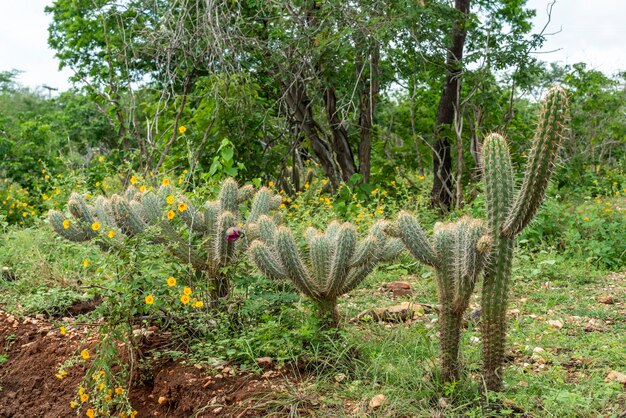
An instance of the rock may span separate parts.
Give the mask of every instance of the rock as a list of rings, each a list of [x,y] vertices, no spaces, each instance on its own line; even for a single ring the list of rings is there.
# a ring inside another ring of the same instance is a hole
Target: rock
[[[611,295],[603,295],[598,298],[598,302],[602,304],[613,304],[616,302],[615,298]]]
[[[548,320],[547,323],[554,328],[559,329],[563,328],[563,324],[562,321],[558,320]]]
[[[344,379],[345,381],[346,375],[343,373],[339,373],[333,377],[336,382],[342,382]]]
[[[160,396],[157,401],[159,405],[163,405],[167,404],[168,401],[166,397],[162,396]]]
[[[273,362],[273,358],[269,357],[259,357],[261,358],[256,358],[256,361],[259,366],[263,368],[265,368],[271,366]]]
[[[539,347],[535,347],[533,350],[534,353],[541,353],[546,351],[543,348]]]
[[[405,296],[412,294],[412,287],[410,283],[405,281],[393,281],[395,282],[390,282],[383,285],[383,290],[392,292],[394,297]]]
[[[221,411],[222,413],[223,407],[218,407],[214,409],[213,408],[213,412],[216,414],[219,414]]]
[[[617,382],[621,384],[626,385],[626,374],[616,371],[612,371],[610,372],[609,372],[605,380],[607,382]]]
[[[371,410],[379,408],[384,402],[385,400],[385,396],[384,394],[381,394],[374,396],[369,402],[368,406]]]
[[[421,305],[408,302],[402,302],[404,303],[384,308],[376,308],[367,312],[374,320],[388,322],[405,322],[416,317],[424,314],[424,309]]]

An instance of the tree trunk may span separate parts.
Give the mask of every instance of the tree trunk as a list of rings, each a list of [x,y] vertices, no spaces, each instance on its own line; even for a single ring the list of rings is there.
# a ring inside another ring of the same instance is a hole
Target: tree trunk
[[[459,86],[462,69],[461,61],[466,37],[465,21],[469,14],[470,0],[455,0],[455,9],[461,14],[454,23],[451,34],[452,41],[447,53],[446,66],[446,78],[436,117],[433,150],[433,160],[434,174],[433,187],[431,193],[432,204],[445,212],[450,209],[453,197],[452,178],[451,137],[453,130],[454,115],[459,96]]]
[[[341,171],[342,181],[347,182],[356,171],[356,167],[353,154],[348,141],[348,134],[337,112],[336,105],[336,96],[334,87],[330,85],[325,88],[324,94],[327,117],[331,131],[333,151],[334,151]]]
[[[373,116],[375,109],[377,97],[379,90],[379,85],[378,70],[380,58],[379,44],[374,41],[371,47],[369,65],[369,76],[364,84],[362,93],[360,97],[360,113],[359,118],[360,132],[359,155],[359,170],[363,178],[363,183],[369,183],[371,170],[371,150],[373,131]],[[359,70],[357,65],[357,72]]]

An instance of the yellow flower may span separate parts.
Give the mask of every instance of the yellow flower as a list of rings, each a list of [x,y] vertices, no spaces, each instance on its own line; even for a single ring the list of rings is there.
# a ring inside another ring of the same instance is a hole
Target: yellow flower
[[[115,389],[115,393],[119,395],[123,394],[124,392],[123,388],[119,387],[116,387]]]
[[[86,416],[89,418],[93,418],[95,417],[95,413],[93,409],[89,408],[86,412]]]
[[[162,185],[165,186],[169,186],[170,184],[170,180],[168,178],[164,178],[162,182]]]
[[[139,190],[141,191],[139,192],[145,193],[147,189],[145,185],[141,185],[143,186],[140,186]]]
[[[22,215],[24,217],[28,216],[28,213],[27,212],[23,212]]]
[[[176,278],[175,278],[171,276],[167,279],[167,285],[171,287],[175,286],[176,284]]]
[[[321,181],[322,185],[326,185],[327,184],[327,180],[326,179],[322,179]]]
[[[90,355],[88,350],[85,349],[81,351],[81,357],[86,360],[90,358]]]
[[[187,210],[188,207],[187,204],[181,202],[181,203],[178,204],[178,210],[179,212],[183,212]]]
[[[310,186],[309,182],[306,182],[304,185],[304,187],[307,191],[310,187]]]
[[[133,185],[135,185],[138,181],[137,177],[134,174],[130,179],[130,183]]]
[[[76,403],[73,401],[71,401],[69,405],[70,405],[70,408],[74,409],[76,407]]]
[[[171,205],[172,204],[175,202],[175,199],[173,195],[168,195],[166,198],[166,203]]]
[[[70,227],[71,223],[69,220],[65,219],[63,222],[63,227],[64,229],[68,229]]]
[[[112,400],[112,396],[110,395],[106,395],[104,398],[105,402],[110,402]]]
[[[275,187],[274,186],[274,182],[273,181],[269,181],[268,186],[271,188]]]
[[[55,378],[56,377],[59,379],[63,379],[64,376],[62,374],[58,373],[59,374],[55,374]]]
[[[106,159],[102,156],[101,155],[98,159],[99,162],[104,162],[105,160]]]
[[[133,410],[130,415],[130,418],[135,418],[137,416],[138,412],[139,411]]]
[[[186,175],[188,172],[188,171],[186,168],[185,171],[184,169],[182,173],[184,174],[182,175]]]
[[[184,134],[186,132],[187,128],[183,125],[181,125],[178,129],[178,130],[180,134]]]
[[[280,205],[280,209],[285,209],[285,207],[286,207],[284,203],[281,203]]]
[[[61,335],[64,335],[62,336],[66,335],[66,331],[67,332],[65,327],[63,326],[62,325],[59,329]]]
[[[87,268],[89,265],[89,260],[85,259],[84,258],[83,264],[84,268]]]
[[[188,296],[192,294],[192,289],[189,287],[185,287],[183,290],[184,295],[187,295]]]
[[[173,210],[169,210],[167,213],[167,217],[170,221],[171,220],[175,217],[175,212]]]
[[[150,294],[145,297],[145,303],[149,305],[153,304],[154,303],[154,299],[153,295]]]
[[[188,304],[190,300],[189,296],[185,294],[183,294],[180,298],[181,303],[186,304]]]
[[[115,235],[115,231],[113,230],[109,230],[108,235],[108,237],[112,239],[112,237],[113,239]]]
[[[296,203],[295,203],[291,206],[295,209],[299,207],[300,206]]]
[[[85,402],[89,399],[89,395],[85,393],[83,393],[80,397],[81,402]]]
[[[85,389],[81,386],[80,388],[79,386],[78,394],[82,396],[85,392]]]
[[[93,231],[97,231],[99,230],[101,225],[99,224],[101,223],[97,222],[98,221],[92,223],[91,227]]]
[[[590,218],[588,217],[584,217],[583,220],[586,221],[590,221]]]
[[[418,179],[421,181],[425,180],[425,176],[420,175],[419,177],[418,175]]]
[[[102,391],[104,389],[105,385],[104,383],[100,383],[98,387],[99,390]]]
[[[202,308],[204,306],[203,301],[202,301],[199,300],[194,303],[194,307],[198,308]]]

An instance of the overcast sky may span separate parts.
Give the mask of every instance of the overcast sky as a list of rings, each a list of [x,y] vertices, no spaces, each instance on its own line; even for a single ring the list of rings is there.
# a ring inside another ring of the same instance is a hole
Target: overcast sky
[[[552,12],[551,22],[546,32],[559,32],[549,37],[542,51],[559,50],[552,53],[540,55],[543,60],[570,64],[582,61],[588,63],[590,67],[611,74],[621,70],[626,70],[626,25],[624,21],[626,14],[626,0],[557,0]],[[42,11],[53,0],[0,0],[0,71],[14,69],[23,70],[18,80],[28,87],[38,87],[44,84],[66,90],[70,85],[67,79],[72,72],[68,69],[58,71],[58,62],[47,45],[47,27],[51,18]],[[528,0],[528,6],[537,9],[537,15],[534,22],[536,32],[540,31],[547,21],[546,7],[553,0]]]

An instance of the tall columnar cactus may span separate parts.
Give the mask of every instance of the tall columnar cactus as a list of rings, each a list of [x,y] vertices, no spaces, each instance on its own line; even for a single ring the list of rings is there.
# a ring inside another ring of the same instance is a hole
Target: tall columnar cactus
[[[259,238],[250,245],[250,253],[253,260],[263,274],[276,279],[289,279],[297,290],[314,300],[318,306],[321,318],[329,325],[338,326],[339,314],[336,307],[338,297],[354,289],[375,267],[378,262],[397,257],[403,248],[398,239],[388,239],[384,232],[384,223],[376,223],[367,237],[359,242],[355,227],[348,223],[332,222],[324,233],[310,227],[305,234],[309,249],[308,257],[303,257],[290,230],[285,227],[278,227],[266,216],[261,216],[257,225],[249,229],[255,230]]]
[[[49,212],[49,220],[54,230],[66,239],[76,242],[83,242],[99,237],[98,244],[105,248],[119,243],[123,234],[130,236],[144,234],[156,243],[165,245],[172,254],[209,278],[212,284],[212,296],[215,301],[228,295],[230,288],[228,277],[222,273],[222,268],[233,261],[239,248],[237,239],[244,233],[240,226],[244,223],[238,207],[254,195],[246,222],[256,221],[259,217],[277,208],[281,201],[279,196],[275,196],[265,187],[255,194],[251,186],[239,187],[233,179],[228,179],[222,185],[218,200],[207,202],[198,209],[183,195],[164,185],[156,192],[151,191],[140,193],[131,185],[123,195],[114,195],[109,199],[99,195],[93,206],[88,204],[84,196],[73,192],[67,204],[73,219],[68,219],[63,213],[53,210]],[[181,227],[184,222],[187,232]]]
[[[442,373],[443,381],[450,382],[458,380],[460,371],[459,362],[459,346],[463,315],[467,308],[477,280],[483,269],[492,246],[492,239],[487,233],[487,226],[483,221],[465,217],[454,223],[436,223],[433,233],[432,243],[426,236],[415,217],[405,212],[400,212],[397,221],[387,227],[387,234],[400,237],[410,252],[418,261],[435,268],[441,309],[439,318]]]
[[[482,303],[483,371],[486,387],[490,390],[499,390],[502,385],[502,380],[506,327],[506,312],[515,238],[531,221],[542,202],[558,153],[559,145],[566,129],[567,97],[564,90],[557,86],[549,91],[543,103],[541,116],[536,131],[528,160],[522,185],[518,193],[514,193],[514,176],[507,143],[500,134],[491,134],[485,139],[482,152],[485,189],[486,215],[490,233],[493,237],[494,245],[486,268],[482,293]]]

